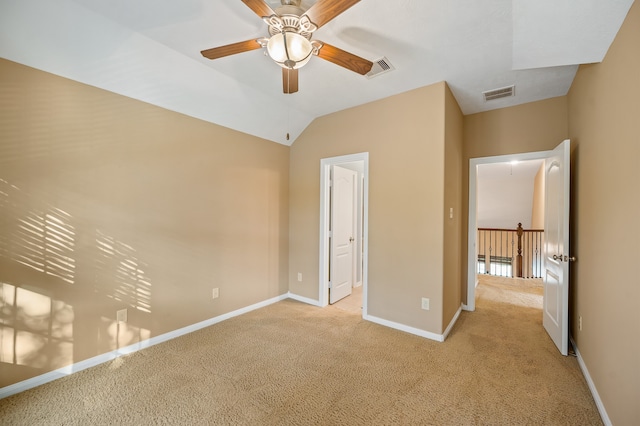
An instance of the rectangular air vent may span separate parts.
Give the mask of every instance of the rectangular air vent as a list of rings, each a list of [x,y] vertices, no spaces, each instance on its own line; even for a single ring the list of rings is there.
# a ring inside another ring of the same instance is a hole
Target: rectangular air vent
[[[386,57],[384,57],[374,62],[372,67],[370,71],[366,75],[367,78],[371,78],[387,72],[391,71],[395,69]]]
[[[510,86],[501,88],[487,91],[483,92],[484,100],[487,101],[508,97],[515,96],[515,85]]]

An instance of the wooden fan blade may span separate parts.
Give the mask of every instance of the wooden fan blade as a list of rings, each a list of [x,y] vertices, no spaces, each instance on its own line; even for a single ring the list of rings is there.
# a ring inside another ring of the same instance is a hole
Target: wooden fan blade
[[[249,40],[227,45],[213,48],[201,51],[201,54],[205,57],[209,59],[215,59],[227,56],[244,52],[258,49],[262,47],[256,40],[252,39],[253,40]]]
[[[328,61],[365,76],[371,69],[374,63],[365,59],[323,42],[323,46],[319,50],[317,56]]]
[[[298,69],[282,68],[283,84],[283,92],[286,94],[290,94],[294,93],[298,91]]]
[[[272,8],[263,0],[242,0],[245,5],[246,5],[255,13],[261,18],[270,16],[275,14]]]
[[[360,1],[361,0],[318,0],[314,5],[310,7],[305,14],[310,20],[313,23],[319,28]]]

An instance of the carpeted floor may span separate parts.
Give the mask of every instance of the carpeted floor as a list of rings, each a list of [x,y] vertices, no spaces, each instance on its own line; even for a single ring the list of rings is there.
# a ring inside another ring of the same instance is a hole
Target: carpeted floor
[[[463,312],[448,339],[442,344],[361,320],[361,316],[332,306],[322,309],[287,300],[78,373],[0,401],[0,423],[10,425],[144,425],[151,424],[206,425],[602,425],[593,400],[575,358],[561,356],[542,328],[539,304],[540,288],[534,283],[502,282],[480,282],[476,312]]]

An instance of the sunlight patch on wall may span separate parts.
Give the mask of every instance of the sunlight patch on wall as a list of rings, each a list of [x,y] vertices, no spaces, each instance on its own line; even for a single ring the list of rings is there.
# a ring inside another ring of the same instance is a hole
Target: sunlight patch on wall
[[[43,368],[55,369],[73,363],[73,328],[74,312],[71,306],[61,301],[55,300],[45,295],[6,283],[1,283],[0,294],[1,307],[0,312],[0,362],[26,366],[34,368]]]
[[[52,370],[73,365],[74,359],[74,340],[78,339],[77,333],[99,328],[98,345],[108,346],[107,350],[118,349],[150,338],[151,331],[125,323],[115,323],[113,319],[96,321],[103,313],[103,308],[113,312],[124,307],[129,307],[144,315],[151,312],[152,287],[148,274],[148,264],[142,261],[135,246],[87,222],[82,209],[76,216],[65,210],[62,205],[70,204],[67,199],[51,196],[48,184],[31,184],[27,191],[0,177],[0,362],[15,367],[8,371],[16,377],[27,377],[37,372],[29,370]],[[80,296],[97,309],[95,320],[90,320],[90,314],[76,309],[69,303]],[[80,320],[91,322],[74,328],[74,321]],[[8,377],[1,377],[0,383],[4,384]]]
[[[106,336],[104,336],[108,341],[108,350],[116,350],[151,338],[151,334],[150,330],[143,328],[134,326],[129,323],[119,323],[111,318],[101,317],[101,330],[104,330]]]
[[[0,255],[40,272],[62,279],[68,283],[73,284],[76,266],[73,254],[75,247],[75,229],[70,223],[72,218],[68,213],[56,207],[46,205],[42,208],[34,208],[32,198],[17,187],[0,178],[0,209],[2,213],[4,225],[4,236],[0,238]]]
[[[97,258],[97,268],[112,278],[114,282],[114,288],[107,292],[107,297],[114,299],[138,310],[147,313],[151,313],[151,282],[147,279],[144,269],[148,266],[138,259],[136,250],[132,246],[102,232],[97,229],[96,244],[101,254]]]

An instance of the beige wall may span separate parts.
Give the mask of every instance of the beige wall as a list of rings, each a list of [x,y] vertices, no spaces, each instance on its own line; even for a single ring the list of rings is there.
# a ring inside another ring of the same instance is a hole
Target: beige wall
[[[464,117],[464,155],[466,159],[529,152],[542,151],[554,148],[567,137],[568,128],[567,119],[567,99],[563,96],[506,108],[468,115]]]
[[[544,217],[545,195],[545,181],[544,164],[542,164],[539,169],[534,179],[533,199],[532,206],[532,214],[531,229],[544,229]]]
[[[464,117],[464,144],[462,178],[462,210],[465,214],[462,225],[462,233],[463,237],[462,246],[463,253],[467,253],[469,182],[469,160],[475,158],[551,150],[568,137],[568,123],[567,100],[565,96],[545,100],[507,108],[469,115]],[[467,292],[467,255],[462,257],[461,270],[464,278],[461,291],[463,300],[466,304]]]
[[[444,245],[443,249],[444,259],[443,296],[443,327],[447,327],[461,306],[461,282],[462,277],[459,265],[462,257],[461,246],[461,228],[463,215],[461,210],[462,184],[463,116],[457,102],[448,86],[445,86],[445,165],[444,188]],[[450,213],[453,208],[452,219]]]
[[[571,251],[579,260],[571,267],[571,332],[609,417],[613,424],[640,424],[640,409],[637,403],[640,399],[640,371],[637,360],[640,349],[640,319],[635,304],[640,298],[640,281],[633,266],[640,262],[640,252],[637,248],[640,232],[635,223],[640,215],[640,193],[633,185],[640,180],[637,164],[640,154],[638,111],[640,107],[640,5],[635,3],[603,63],[580,67],[568,96],[464,117],[463,211],[468,210],[468,160],[472,158],[552,149],[565,138],[572,138],[572,184]],[[463,224],[463,244],[466,253],[467,218]],[[578,316],[582,316],[583,330],[577,328]],[[463,256],[463,269],[466,275],[467,256]],[[466,281],[461,292],[466,300]]]
[[[3,324],[0,329],[0,387],[164,333],[286,293],[288,289],[288,147],[272,143],[3,60],[0,64],[0,279]],[[116,327],[116,310],[128,308],[128,324]],[[220,288],[220,299],[212,300],[212,287]]]
[[[569,93],[569,129],[573,144],[572,252],[579,260],[572,266],[572,334],[613,424],[618,425],[640,424],[640,315],[637,307],[640,296],[640,279],[638,275],[640,230],[638,223],[640,216],[640,168],[638,164],[640,157],[640,4],[635,2],[602,64],[581,66]],[[577,328],[578,316],[582,316],[582,331]]]
[[[318,280],[320,159],[369,151],[369,204],[368,313],[374,316],[438,334],[442,331],[444,183],[445,155],[445,83],[439,83],[358,107],[331,114],[315,120],[291,147],[290,198],[290,292],[318,301]],[[432,300],[431,311],[421,310],[421,297],[428,297]],[[295,277],[300,271],[305,280],[300,284]]]
[[[634,304],[640,297],[640,282],[633,266],[638,264],[640,193],[633,185],[639,181],[640,87],[640,6],[635,4],[603,64],[582,66],[568,96],[462,117],[444,82],[316,119],[290,149],[5,61],[0,61],[0,212],[0,275],[3,315],[0,374],[2,386],[287,292],[318,299],[319,167],[322,158],[361,152],[370,153],[369,232],[369,315],[440,334],[466,295],[467,242],[469,158],[549,150],[570,136],[573,142],[572,252],[579,258],[572,268],[572,334],[613,424],[640,424],[638,363],[640,319]],[[118,330],[114,322],[116,309],[129,308],[129,323]],[[420,297],[431,297],[431,311],[420,310]],[[214,302],[209,297],[213,286],[220,288],[221,298]],[[576,330],[577,316],[583,317],[583,330]],[[448,220],[449,207],[454,207],[454,220]],[[297,272],[303,273],[304,282],[297,283]]]

